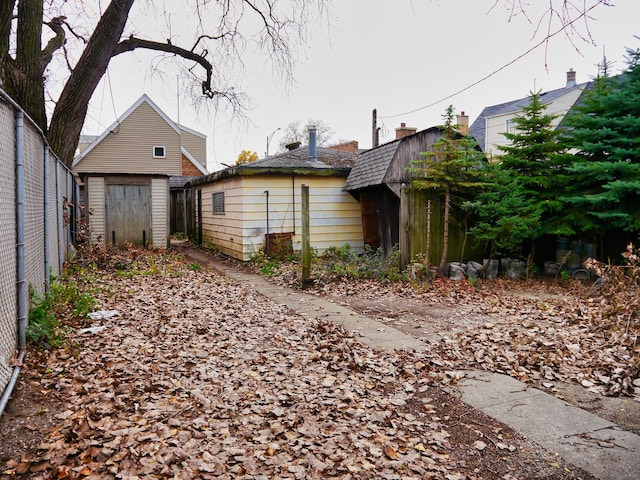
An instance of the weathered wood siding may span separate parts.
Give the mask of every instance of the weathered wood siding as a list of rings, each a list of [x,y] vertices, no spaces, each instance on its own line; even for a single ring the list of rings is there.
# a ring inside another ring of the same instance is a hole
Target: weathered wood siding
[[[92,212],[88,217],[90,224],[91,242],[105,241],[105,236],[106,232],[105,228],[105,183],[103,177],[88,177],[86,181],[85,187],[87,191],[87,211]]]
[[[180,134],[168,123],[146,102],[142,102],[132,113],[125,118],[121,124],[117,127],[79,161],[74,167],[74,172],[95,173],[112,173],[181,175]],[[166,158],[153,158],[153,146],[165,146]]]
[[[413,261],[429,252],[429,263],[439,265],[444,247],[444,203],[443,198],[432,191],[419,190],[408,188],[403,191],[403,208],[407,207],[407,215],[406,220],[408,224],[403,226],[408,236],[407,243],[408,255],[405,261]],[[464,212],[452,210],[450,214],[449,236],[447,262],[474,260],[481,263],[485,245],[476,241],[470,236],[465,240]],[[430,224],[429,246],[427,246],[427,224]],[[427,208],[430,199],[430,220],[428,223],[428,212]]]
[[[218,249],[224,253],[245,261],[255,256],[264,246],[266,233],[292,233],[293,249],[299,251],[301,247],[301,184],[310,186],[310,216],[311,246],[321,254],[329,247],[347,244],[360,251],[363,247],[363,238],[360,205],[353,197],[343,190],[345,179],[335,177],[255,175],[222,180],[202,186],[202,209],[203,243],[207,246]],[[212,193],[225,191],[225,211],[224,215],[212,213]],[[267,195],[268,190],[269,228],[267,232]]]
[[[169,186],[168,178],[162,177],[151,179],[151,191],[152,241],[153,246],[157,248],[167,248],[169,245]]]
[[[437,128],[431,128],[418,135],[413,135],[403,138],[396,151],[394,159],[385,175],[383,184],[387,185],[399,198],[400,194],[401,183],[405,183],[407,187],[410,182],[411,176],[407,169],[414,166],[410,163],[414,160],[418,160],[422,159],[421,152],[427,151],[431,145],[437,141],[441,136],[441,131]]]

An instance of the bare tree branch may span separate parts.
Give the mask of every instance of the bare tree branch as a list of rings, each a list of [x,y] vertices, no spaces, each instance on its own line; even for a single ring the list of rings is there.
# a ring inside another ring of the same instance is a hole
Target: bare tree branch
[[[43,60],[46,60],[44,65],[48,64],[54,52],[62,47],[66,40],[66,33],[63,26],[66,17],[63,16],[54,18],[50,21],[45,23],[56,35],[50,40],[42,51]]]
[[[164,52],[180,56],[185,59],[193,61],[199,64],[205,69],[206,75],[206,80],[202,81],[202,94],[211,98],[220,92],[214,91],[211,85],[213,68],[212,64],[203,56],[172,44],[169,40],[165,43],[142,39],[131,36],[129,38],[119,43],[114,50],[113,57],[122,53],[131,51],[140,48]]]

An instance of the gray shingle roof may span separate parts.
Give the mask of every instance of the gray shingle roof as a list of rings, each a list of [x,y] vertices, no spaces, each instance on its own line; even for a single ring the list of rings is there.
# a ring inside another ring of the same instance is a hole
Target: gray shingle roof
[[[239,168],[297,168],[320,169],[343,168],[350,168],[356,163],[357,155],[354,153],[346,152],[324,147],[316,147],[317,161],[309,161],[309,147],[305,146],[264,158],[248,164],[243,165]]]
[[[195,179],[196,178],[200,178],[197,176],[171,176],[173,177],[169,177],[169,182],[170,188],[182,188],[189,182]]]
[[[486,133],[486,119],[490,117],[517,112],[519,112],[530,103],[531,96],[527,96],[516,100],[496,105],[485,107],[470,127],[470,133],[476,140],[483,151],[485,147]],[[570,87],[565,87],[541,93],[540,98],[542,104],[547,104],[557,99],[578,88],[582,89],[589,85],[590,81]]]
[[[352,169],[347,179],[345,186],[345,190],[357,190],[372,186],[381,185],[388,170],[394,158],[397,149],[400,144],[400,140],[396,140],[359,154],[358,161]]]

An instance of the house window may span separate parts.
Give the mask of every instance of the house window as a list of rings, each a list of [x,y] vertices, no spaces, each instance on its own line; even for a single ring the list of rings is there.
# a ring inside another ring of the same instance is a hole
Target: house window
[[[166,158],[166,150],[165,146],[153,146],[153,158]]]
[[[515,122],[514,119],[507,119],[506,122],[506,133],[515,134],[519,131],[518,130]]]
[[[225,209],[224,192],[214,192],[212,195],[212,214],[225,214]]]

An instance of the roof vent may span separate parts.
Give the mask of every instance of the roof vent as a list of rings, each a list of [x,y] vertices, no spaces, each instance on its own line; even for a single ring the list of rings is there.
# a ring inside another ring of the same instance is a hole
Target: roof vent
[[[300,147],[301,143],[300,141],[295,141],[297,142],[293,142],[286,145],[287,150],[291,151],[296,149]]]

